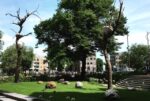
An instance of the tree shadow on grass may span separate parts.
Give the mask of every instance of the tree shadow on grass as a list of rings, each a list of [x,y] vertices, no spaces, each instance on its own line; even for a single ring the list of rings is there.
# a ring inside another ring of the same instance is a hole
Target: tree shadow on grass
[[[54,92],[35,92],[30,95],[32,96],[41,97],[45,97],[43,98],[48,100],[45,101],[107,101],[104,96],[104,92],[87,93],[77,92],[58,92],[54,90],[52,91]],[[150,92],[148,91],[130,91],[126,89],[118,89],[118,90],[120,97],[120,98],[116,100],[112,100],[115,101],[150,101]],[[71,100],[71,99],[75,99],[76,100]]]
[[[85,90],[90,91],[98,91],[96,92],[100,91],[104,91],[103,92],[107,90],[106,88],[98,88],[100,89],[94,88],[79,88],[79,90],[82,90],[87,91]],[[77,87],[77,89],[78,89],[78,88]]]
[[[134,90],[122,89],[118,89],[118,90],[120,97],[121,101],[150,101],[150,91],[140,91]]]
[[[105,101],[104,98],[104,94],[102,93],[88,93],[74,92],[59,92],[53,91],[55,92],[36,92],[31,94],[31,96],[42,97],[45,99],[47,99],[47,101]]]

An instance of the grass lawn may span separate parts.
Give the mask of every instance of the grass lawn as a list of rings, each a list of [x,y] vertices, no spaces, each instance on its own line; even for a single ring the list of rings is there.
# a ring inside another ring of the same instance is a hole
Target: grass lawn
[[[0,90],[3,91],[14,92],[23,94],[33,96],[38,96],[36,97],[44,96],[42,97],[49,99],[52,95],[51,101],[71,101],[66,99],[66,97],[76,98],[75,99],[75,101],[105,101],[104,98],[104,92],[106,89],[106,88],[99,84],[93,83],[84,82],[84,88],[82,89],[77,89],[74,87],[75,83],[73,82],[72,81],[70,85],[66,85],[58,83],[57,84],[57,88],[55,89],[47,89],[47,90],[43,92],[43,90],[45,86],[45,84],[39,84],[36,82],[22,82],[17,84],[13,83],[0,83]],[[150,101],[150,92],[148,91],[130,91],[122,89],[119,90],[119,95],[122,97],[118,100],[121,101]]]

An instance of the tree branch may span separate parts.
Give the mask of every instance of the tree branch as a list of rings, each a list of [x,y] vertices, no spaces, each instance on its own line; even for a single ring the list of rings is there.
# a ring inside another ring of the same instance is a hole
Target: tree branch
[[[33,33],[29,33],[27,34],[22,36],[24,37],[29,35]]]
[[[114,28],[113,27],[112,36],[114,34],[118,27],[121,16],[122,12],[123,9],[124,11],[123,4],[123,0],[118,0],[120,1],[120,5],[118,17]]]
[[[38,8],[35,10],[31,12],[28,12],[26,9],[26,15],[24,17],[20,17],[20,7],[17,11],[17,13],[18,14],[14,15],[10,13],[5,14],[8,15],[12,17],[17,18],[18,22],[14,22],[11,24],[14,24],[18,26],[19,26],[18,34],[20,34],[22,32],[23,26],[23,25],[29,16],[30,17],[32,15],[36,16],[37,17],[41,20],[41,19],[36,13]]]

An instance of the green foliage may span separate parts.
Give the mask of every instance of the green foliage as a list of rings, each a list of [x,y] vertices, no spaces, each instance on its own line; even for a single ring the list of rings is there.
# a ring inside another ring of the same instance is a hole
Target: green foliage
[[[98,78],[90,77],[89,80],[90,83],[98,83],[99,79]]]
[[[147,65],[147,61],[149,57],[149,50],[147,46],[145,45],[135,44],[131,46],[129,50],[129,54],[128,52],[124,52],[121,57],[122,63],[127,64],[128,64],[128,60],[130,63],[130,67],[136,69],[136,70],[140,70],[145,66]]]
[[[15,45],[13,45],[9,47],[3,52],[2,57],[2,61],[1,59],[2,63],[2,67],[6,72],[11,70],[15,70],[14,69],[16,66],[17,57],[16,59],[17,55]],[[22,58],[22,62],[21,66],[23,70],[29,69],[31,66],[31,65],[33,58],[34,54],[33,53],[33,49],[29,47],[25,46],[22,46],[22,55],[21,53]]]
[[[1,76],[0,79],[0,83],[11,82],[15,81],[14,80],[14,77],[12,76]]]
[[[113,0],[61,0],[59,4],[59,6],[55,15],[50,19],[46,20],[42,22],[34,28],[35,33],[36,37],[38,40],[38,44],[44,44],[48,45],[47,49],[48,53],[48,57],[49,61],[52,61],[49,63],[53,63],[57,65],[62,64],[57,62],[62,61],[73,61],[78,60],[82,61],[82,70],[81,74],[84,79],[85,74],[86,62],[86,57],[92,54],[96,52],[94,51],[100,50],[103,54],[105,49],[107,53],[110,53],[117,49],[119,44],[121,43],[117,43],[116,39],[114,37],[117,35],[124,35],[128,34],[128,31],[125,25],[127,20],[122,13],[121,16],[119,20],[118,19],[119,12],[115,7],[113,4]],[[110,25],[110,23],[112,28],[110,31]],[[63,58],[66,57],[67,59]]]
[[[103,68],[103,64],[104,64],[102,59],[98,58],[96,60],[97,71],[100,72],[102,72]]]
[[[2,38],[3,33],[4,32],[0,31],[0,51],[2,49],[3,41],[1,40]]]

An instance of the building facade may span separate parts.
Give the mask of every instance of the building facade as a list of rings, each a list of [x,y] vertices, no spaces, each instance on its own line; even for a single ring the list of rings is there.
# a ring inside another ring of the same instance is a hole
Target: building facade
[[[88,73],[92,73],[97,71],[96,60],[96,55],[90,55],[92,56],[88,56],[86,59],[86,67],[85,71]],[[80,72],[81,72],[82,66],[82,62],[80,61],[76,61],[75,64],[74,69],[75,67],[75,71]]]
[[[35,56],[33,61],[32,64],[32,68],[31,66],[30,71],[33,71],[37,73],[43,74],[48,71],[48,63],[44,57],[36,56]]]
[[[96,57],[97,56],[93,55],[86,58],[86,72],[96,72],[97,68],[96,63]]]
[[[133,69],[128,67],[127,64],[122,64],[121,61],[121,57],[120,59],[121,53],[114,53],[116,54],[111,54],[110,57],[110,59],[113,69],[114,72],[126,72],[135,71]]]

